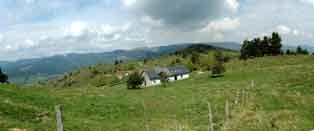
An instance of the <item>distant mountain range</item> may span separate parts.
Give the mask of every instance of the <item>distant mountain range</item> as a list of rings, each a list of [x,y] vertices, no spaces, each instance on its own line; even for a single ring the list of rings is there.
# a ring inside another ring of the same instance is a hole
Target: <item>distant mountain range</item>
[[[154,47],[148,47],[138,48],[130,50],[118,50],[110,52],[96,53],[79,54],[75,54],[59,55],[50,57],[34,59],[30,59],[20,60],[13,62],[0,62],[0,65],[4,72],[8,74],[11,82],[18,83],[27,83],[40,80],[44,80],[48,78],[52,77],[76,70],[83,67],[100,63],[112,63],[116,60],[135,60],[151,58],[159,57],[159,56],[176,52],[176,51],[184,49],[194,44],[203,44],[210,45],[216,47],[224,48],[232,50],[240,50],[240,45],[236,43],[232,42],[218,42],[216,43],[192,43],[178,44],[166,46]]]
[[[30,59],[20,60],[13,62],[0,62],[0,66],[9,76],[11,82],[18,83],[27,83],[40,80],[45,80],[52,77],[76,70],[83,67],[100,63],[112,63],[116,60],[136,60],[160,57],[158,56],[169,54],[186,48],[192,45],[197,44],[209,45],[213,47],[231,50],[240,51],[241,45],[237,43],[233,42],[216,42],[214,43],[188,43],[171,45],[167,46],[153,47],[148,47],[138,48],[130,50],[118,50],[110,52],[96,53],[79,54],[75,54],[59,55],[50,57],[34,59]],[[286,48],[292,49],[296,47],[283,47]],[[312,46],[311,51],[314,51],[314,49]]]

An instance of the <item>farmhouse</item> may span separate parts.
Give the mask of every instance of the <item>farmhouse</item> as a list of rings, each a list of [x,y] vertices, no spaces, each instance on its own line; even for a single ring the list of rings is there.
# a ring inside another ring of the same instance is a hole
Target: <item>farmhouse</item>
[[[143,71],[144,82],[143,86],[147,87],[151,86],[160,85],[161,83],[161,79],[160,75],[162,72],[167,74],[167,79],[171,82],[179,80],[181,80],[189,78],[189,73],[190,73],[188,69],[184,66],[180,65],[181,66],[175,66],[166,68],[156,67],[152,69],[148,69]]]

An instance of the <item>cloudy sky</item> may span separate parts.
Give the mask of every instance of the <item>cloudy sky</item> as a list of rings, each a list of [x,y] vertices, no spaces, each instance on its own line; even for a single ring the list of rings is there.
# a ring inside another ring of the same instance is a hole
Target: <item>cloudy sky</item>
[[[232,41],[239,42],[257,36],[267,35],[274,31],[280,32],[284,39],[284,44],[289,45],[313,45],[314,35],[314,0],[0,0],[0,61],[44,57],[61,54],[111,51],[115,49],[128,49],[146,46],[155,46],[187,42],[201,42]]]

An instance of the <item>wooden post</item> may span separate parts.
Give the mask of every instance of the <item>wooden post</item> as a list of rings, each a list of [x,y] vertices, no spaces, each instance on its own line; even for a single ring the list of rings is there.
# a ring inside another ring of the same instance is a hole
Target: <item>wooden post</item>
[[[57,131],[64,131],[63,123],[62,118],[62,106],[58,105],[56,107],[55,105],[56,115],[57,127]]]
[[[251,87],[254,88],[255,87],[255,83],[253,79],[251,82]]]
[[[245,98],[246,94],[245,96],[245,91],[246,90],[242,89],[242,93],[241,96],[242,100],[240,101],[242,101],[242,105],[245,106]]]
[[[177,131],[181,131],[181,128],[179,123],[177,119],[175,120],[176,124],[175,122],[176,130]]]
[[[249,95],[249,91],[247,91],[246,94],[246,103],[248,104],[250,99]]]
[[[230,116],[229,108],[229,104],[228,100],[226,100],[225,107],[225,122],[229,120]]]
[[[213,124],[213,119],[211,107],[210,103],[208,101],[208,119],[209,123],[208,127],[208,131],[214,131]]]
[[[235,103],[233,104],[237,105],[239,102],[240,93],[238,89],[236,92],[236,94]]]

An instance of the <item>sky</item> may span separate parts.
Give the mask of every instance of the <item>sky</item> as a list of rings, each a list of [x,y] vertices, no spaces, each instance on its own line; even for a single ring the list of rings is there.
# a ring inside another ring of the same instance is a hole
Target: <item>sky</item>
[[[214,42],[231,41],[240,43],[246,39],[267,35],[274,31],[279,32],[282,36],[284,45],[314,45],[313,41],[314,37],[314,0],[0,0],[0,61],[12,61],[22,59],[45,57],[56,55],[61,55],[71,53],[80,53],[101,52],[110,51],[118,49],[129,49],[141,47],[150,47],[180,43],[197,42]]]

